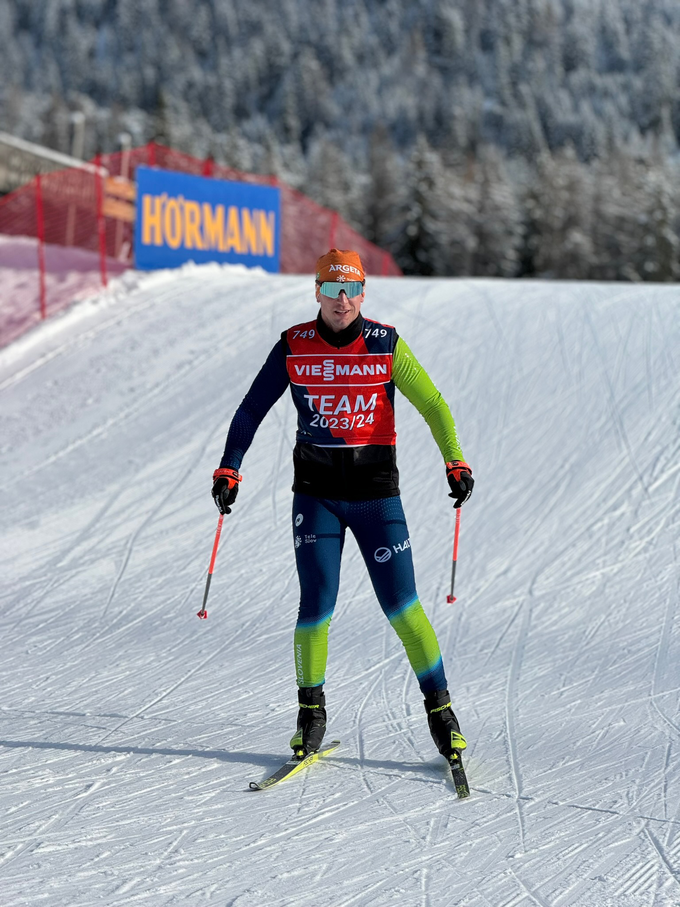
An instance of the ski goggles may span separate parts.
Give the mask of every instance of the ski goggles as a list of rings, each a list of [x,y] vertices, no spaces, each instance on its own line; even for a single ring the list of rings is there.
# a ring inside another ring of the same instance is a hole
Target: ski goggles
[[[363,282],[359,281],[350,281],[344,282],[326,281],[319,285],[320,291],[323,295],[334,299],[339,297],[341,291],[345,292],[348,298],[351,298],[359,295],[363,292],[364,286]]]

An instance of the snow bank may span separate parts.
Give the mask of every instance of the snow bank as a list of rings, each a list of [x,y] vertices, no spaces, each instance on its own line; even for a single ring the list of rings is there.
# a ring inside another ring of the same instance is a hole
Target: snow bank
[[[0,234],[0,285],[2,289],[2,298],[0,306],[0,346],[6,345],[40,322],[40,292],[38,254],[38,240],[28,237],[12,237]],[[51,315],[102,290],[99,255],[77,248],[45,245],[46,289],[46,306],[48,315]],[[111,280],[126,271],[128,266],[111,259],[107,259],[107,274]]]

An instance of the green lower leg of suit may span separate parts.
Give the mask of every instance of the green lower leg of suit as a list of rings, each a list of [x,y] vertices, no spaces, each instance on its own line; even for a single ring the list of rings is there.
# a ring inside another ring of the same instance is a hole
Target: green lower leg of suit
[[[321,685],[325,682],[325,676],[328,652],[328,635],[331,618],[330,617],[318,623],[309,625],[298,625],[295,630],[294,639],[294,647],[297,687],[315,687]]]
[[[440,650],[436,635],[418,599],[417,598],[387,617],[401,641],[425,697],[446,686]],[[297,685],[304,688],[322,685],[325,681],[328,650],[328,636],[331,617],[317,623],[296,625],[294,639],[294,650]]]
[[[424,696],[431,694],[438,689],[446,686],[441,653],[435,632],[422,607],[418,598],[388,616],[391,625],[401,640],[412,668],[415,673]]]

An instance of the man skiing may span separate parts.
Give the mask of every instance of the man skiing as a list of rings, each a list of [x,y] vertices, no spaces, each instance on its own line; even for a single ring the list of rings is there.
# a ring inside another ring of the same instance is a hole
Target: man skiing
[[[461,506],[471,495],[474,481],[459,444],[449,408],[394,327],[364,318],[360,312],[365,294],[365,272],[359,256],[355,251],[331,249],[316,262],[316,298],[320,308],[316,319],[284,330],[232,419],[220,467],[214,471],[212,493],[220,513],[230,513],[239,488],[241,462],[264,416],[289,386],[298,415],[294,462],[293,535],[301,595],[294,640],[294,659],[298,690],[299,714],[291,746],[300,760],[319,749],[326,729],[325,678],[328,632],[338,593],[341,555],[347,527],[355,535],[380,605],[403,644],[424,698],[430,732],[441,755],[454,760],[467,745],[451,705],[439,644],[416,591],[409,536],[400,497],[396,461],[393,393],[397,387],[424,417],[442,453],[455,509]]]

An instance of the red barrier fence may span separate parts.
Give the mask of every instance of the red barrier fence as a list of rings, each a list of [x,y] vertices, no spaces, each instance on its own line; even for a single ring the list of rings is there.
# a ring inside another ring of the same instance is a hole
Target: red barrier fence
[[[37,177],[29,184],[0,199],[0,346],[11,342],[40,320],[77,300],[91,295],[106,286],[109,278],[133,267],[134,175],[138,164],[217,178],[278,186],[281,193],[281,272],[286,273],[312,273],[318,256],[332,247],[357,249],[369,275],[398,276],[402,274],[389,253],[367,241],[335,212],[320,206],[301,193],[271,177],[241,172],[210,160],[201,160],[152,142],[140,148],[103,155],[83,167],[52,172]]]

